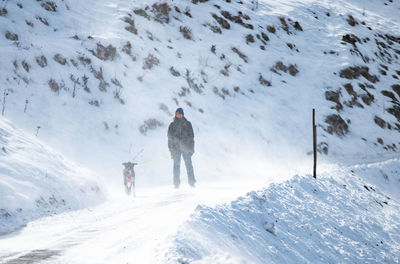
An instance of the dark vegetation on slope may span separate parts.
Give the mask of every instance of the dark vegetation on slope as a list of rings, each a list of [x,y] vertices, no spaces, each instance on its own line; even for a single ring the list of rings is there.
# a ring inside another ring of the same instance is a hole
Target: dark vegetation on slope
[[[209,20],[203,23],[210,33],[223,38],[226,31],[238,28],[247,32],[240,41],[247,44],[250,49],[260,49],[268,54],[268,45],[271,45],[271,39],[285,35],[286,48],[301,54],[301,50],[296,46],[296,37],[306,30],[302,22],[283,16],[276,16],[275,23],[261,25],[253,19],[252,10],[245,8],[237,10],[236,5],[245,5],[240,1],[225,1],[216,4],[205,0],[192,0],[191,3],[182,4],[166,2],[161,2],[134,8],[123,17],[121,23],[127,34],[127,39],[120,47],[112,45],[103,40],[95,39],[91,36],[75,34],[72,39],[84,45],[87,49],[79,51],[75,57],[65,57],[61,51],[54,54],[35,54],[35,57],[12,61],[17,83],[21,80],[28,85],[30,81],[29,75],[33,67],[48,68],[50,58],[65,68],[65,72],[71,71],[67,78],[53,77],[48,80],[48,86],[54,93],[67,92],[74,98],[81,90],[92,94],[96,89],[105,93],[111,92],[113,97],[123,105],[126,101],[124,97],[124,82],[103,69],[107,67],[96,67],[93,62],[100,60],[102,64],[118,63],[120,57],[127,56],[134,62],[141,63],[141,68],[145,71],[151,71],[168,62],[163,61],[163,57],[157,49],[142,56],[135,49],[134,44],[138,39],[161,42],[152,32],[138,26],[140,19],[152,22],[158,27],[176,27],[183,40],[200,41],[190,24],[184,23],[181,16],[194,22],[197,9],[204,5],[211,5],[215,10],[209,14]],[[400,73],[399,57],[400,53],[400,37],[393,35],[389,32],[380,32],[373,29],[354,14],[346,14],[343,18],[343,23],[348,25],[349,31],[338,38],[336,42],[344,44],[351,55],[362,60],[358,63],[339,69],[337,73],[338,85],[328,89],[324,94],[328,104],[332,104],[333,113],[327,114],[321,127],[329,134],[343,137],[351,131],[351,120],[345,118],[347,112],[374,106],[377,103],[385,102],[385,110],[392,118],[387,115],[373,114],[370,121],[383,129],[400,131],[400,88],[398,84]],[[188,68],[179,70],[175,65],[168,65],[167,69],[173,78],[184,78],[186,85],[179,88],[174,99],[178,105],[182,102],[189,107],[196,108],[193,104],[188,98],[192,94],[204,95],[206,90],[210,90],[223,100],[233,96],[257,93],[257,88],[240,88],[238,84],[231,87],[215,87],[207,83],[208,75],[204,72],[198,72]],[[243,63],[250,64],[255,59],[237,46],[225,51],[220,50],[212,43],[209,53],[219,57],[223,64],[218,71],[224,78],[232,78],[234,72],[243,73],[243,65],[232,61],[238,56]],[[287,59],[270,62],[269,71],[283,78],[297,77],[303,69]],[[266,69],[260,69],[255,82],[263,89],[276,85]],[[55,1],[39,1],[38,4],[51,15],[58,13],[65,4]],[[8,28],[3,36],[15,46],[20,46],[22,36]],[[33,15],[36,20],[52,30],[49,17]],[[322,16],[331,17],[336,14],[329,12],[319,14],[310,10],[317,21]],[[390,87],[381,87],[380,82],[390,78],[394,84]],[[95,98],[91,98],[88,103],[98,108],[102,104]],[[341,56],[337,50],[331,50],[323,53],[327,56]],[[178,58],[183,59],[181,53],[174,51],[174,43],[168,42],[168,48],[177,54]],[[35,28],[35,21],[26,18],[26,27]],[[0,17],[8,17],[9,11],[4,7],[0,12]],[[321,152],[328,153],[326,142],[321,142]],[[359,32],[369,32],[367,37],[357,36],[355,29]],[[373,45],[374,49],[370,51],[364,48],[364,44]],[[392,142],[382,147],[391,149],[396,142]],[[140,82],[144,81],[145,73],[136,77]],[[77,75],[71,68],[79,69],[81,74]],[[159,126],[149,125],[147,131]],[[17,2],[18,8],[23,9],[23,5]],[[201,108],[197,108],[201,114],[205,111]],[[163,108],[165,113],[171,113]],[[138,128],[142,132],[146,129]],[[97,82],[95,87],[93,80]]]

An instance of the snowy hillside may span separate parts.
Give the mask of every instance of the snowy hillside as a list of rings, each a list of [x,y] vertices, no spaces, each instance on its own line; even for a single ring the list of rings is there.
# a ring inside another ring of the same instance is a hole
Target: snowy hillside
[[[381,1],[370,3],[358,0],[324,1],[222,1],[218,3],[211,1],[70,1],[3,2],[0,20],[2,59],[0,63],[0,82],[8,92],[4,115],[31,133],[41,125],[40,138],[70,157],[86,165],[119,185],[120,163],[130,159],[141,150],[145,151],[136,159],[144,165],[138,167],[139,175],[145,175],[140,185],[170,184],[170,162],[166,145],[166,128],[177,106],[184,107],[187,117],[194,125],[196,140],[195,169],[204,181],[238,178],[252,168],[252,175],[264,177],[264,172],[277,163],[282,168],[303,168],[311,148],[311,109],[316,107],[319,139],[318,146],[327,159],[370,158],[398,155],[400,122],[399,105],[400,50],[399,1]]]
[[[0,119],[0,142],[2,146],[0,152],[0,234],[5,234],[19,228],[28,222],[41,217],[70,210],[74,210],[97,204],[105,200],[104,191],[99,184],[99,179],[87,170],[79,167],[33,137],[23,132],[4,119]]]
[[[198,206],[195,212],[171,239],[161,263],[398,263],[400,259],[400,208],[399,197],[400,180],[399,159],[382,163],[356,166],[351,168],[337,168],[316,181],[311,176],[305,177],[297,176],[283,184],[274,184],[263,190],[252,192],[230,203],[214,207]],[[364,178],[379,184],[374,184]]]
[[[398,263],[400,259],[400,177],[400,1],[394,0],[303,0],[225,0],[221,1],[199,0],[184,1],[176,0],[55,0],[13,1],[5,0],[0,3],[0,96],[2,111],[0,121],[0,234],[9,233],[0,237],[0,262],[105,263],[200,263],[300,263]],[[182,168],[182,189],[172,191],[172,161],[167,146],[167,128],[177,107],[183,107],[186,117],[193,125],[195,137],[194,169],[197,182],[196,189],[187,189],[185,172]],[[122,161],[135,160],[137,196],[134,200],[125,198],[121,179]],[[313,107],[316,111],[319,156],[318,179],[311,179],[312,130],[311,115]]]

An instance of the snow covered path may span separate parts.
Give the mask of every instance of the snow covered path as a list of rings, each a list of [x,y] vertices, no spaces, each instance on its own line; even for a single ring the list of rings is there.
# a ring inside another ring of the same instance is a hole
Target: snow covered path
[[[244,196],[247,192],[270,184],[252,182],[252,186],[241,186],[234,182],[230,182],[227,187],[209,184],[194,189],[184,186],[179,190],[175,190],[170,187],[162,187],[150,189],[138,189],[138,197],[116,197],[99,206],[38,219],[19,231],[0,237],[0,263],[138,263],[175,263],[181,260],[197,263],[232,263],[245,263],[242,257],[253,256],[276,259],[275,254],[282,255],[272,247],[266,250],[265,243],[285,248],[285,241],[293,241],[294,245],[307,238],[309,248],[324,247],[328,250],[317,253],[322,262],[332,251],[337,255],[332,259],[345,260],[336,249],[330,251],[338,238],[343,237],[341,249],[347,251],[348,259],[357,259],[356,263],[361,263],[374,252],[379,252],[379,259],[386,259],[388,263],[396,263],[399,244],[391,242],[398,240],[400,227],[396,222],[399,217],[399,203],[398,188],[400,183],[399,172],[400,159],[396,158],[376,163],[369,163],[346,167],[337,165],[321,166],[319,177],[316,181],[308,176],[303,177],[297,176],[283,183],[278,183],[286,179],[268,178],[271,185],[266,189]],[[297,252],[303,252],[308,247],[294,246],[286,250],[292,252],[290,263],[298,263]],[[265,225],[273,220],[278,221],[272,235],[265,231]],[[243,247],[248,248],[248,255],[239,256],[235,253],[238,248],[243,253]],[[343,211],[347,214],[333,214],[325,213],[321,216],[318,212]],[[320,224],[312,230],[310,219]],[[359,255],[357,248],[362,246],[364,254]],[[245,244],[236,238],[249,238]],[[224,240],[232,231],[237,235]],[[378,259],[370,259],[372,263],[379,262]],[[300,262],[309,263],[307,257]],[[296,227],[293,232],[289,227]]]
[[[60,214],[52,217],[46,217],[30,223],[21,230],[0,238],[0,263],[133,263],[140,258],[140,263],[154,263],[158,254],[154,251],[161,248],[164,239],[175,232],[179,226],[188,218],[198,204],[213,205],[217,203],[230,201],[243,194],[250,189],[239,188],[200,187],[195,189],[183,188],[179,190],[174,190],[170,188],[161,188],[149,190],[138,190],[138,196],[133,200],[125,197],[107,202],[99,206],[82,210]]]

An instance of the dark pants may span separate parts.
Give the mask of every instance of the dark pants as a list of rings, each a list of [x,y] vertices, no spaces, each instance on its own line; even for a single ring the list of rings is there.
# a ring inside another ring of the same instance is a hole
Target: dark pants
[[[186,168],[188,176],[188,181],[190,185],[194,185],[196,181],[194,175],[193,167],[191,159],[191,154],[184,152],[179,151],[175,151],[173,154],[174,166],[173,165],[174,181],[174,185],[179,187],[180,183],[180,170],[181,156],[182,156],[185,163]]]

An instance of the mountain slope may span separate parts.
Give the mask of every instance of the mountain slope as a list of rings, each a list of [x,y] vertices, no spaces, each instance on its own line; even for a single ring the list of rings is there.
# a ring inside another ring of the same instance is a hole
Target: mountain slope
[[[119,185],[120,162],[130,159],[144,149],[138,160],[145,165],[137,167],[144,185],[170,183],[170,162],[166,157],[166,128],[176,107],[183,106],[195,129],[196,139],[195,169],[204,180],[238,178],[251,167],[253,175],[264,176],[264,171],[278,162],[284,167],[302,168],[311,148],[311,109],[316,107],[319,139],[318,147],[328,160],[355,157],[361,159],[397,155],[399,146],[399,57],[400,43],[399,37],[398,3],[382,1],[366,4],[361,1],[287,1],[278,3],[271,1],[238,1],[226,1],[216,4],[210,1],[171,1],[156,3],[152,1],[38,1],[30,3],[6,2],[0,18],[2,37],[0,41],[5,59],[1,63],[1,82],[8,92],[5,115],[25,129],[33,132],[38,125],[42,126],[41,138],[67,155],[97,171],[113,182]],[[27,100],[27,111],[23,112]],[[149,165],[156,159],[156,165]]]

